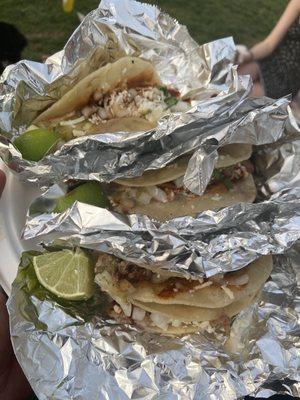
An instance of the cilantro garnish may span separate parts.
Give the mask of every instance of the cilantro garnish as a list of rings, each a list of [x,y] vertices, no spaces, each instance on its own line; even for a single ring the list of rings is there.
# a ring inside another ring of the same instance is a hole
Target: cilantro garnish
[[[177,104],[179,100],[178,99],[177,97],[171,95],[167,88],[163,86],[162,86],[158,89],[162,91],[165,97],[164,102],[167,104],[168,108],[169,108]]]
[[[228,190],[232,189],[233,188],[233,184],[231,180],[229,178],[225,178],[223,181],[224,184]]]
[[[175,97],[169,97],[164,100],[165,102],[168,106],[169,107],[171,107],[177,104],[178,103],[178,99]]]
[[[170,95],[167,88],[163,86],[161,86],[157,89],[161,90],[166,97],[169,97]]]

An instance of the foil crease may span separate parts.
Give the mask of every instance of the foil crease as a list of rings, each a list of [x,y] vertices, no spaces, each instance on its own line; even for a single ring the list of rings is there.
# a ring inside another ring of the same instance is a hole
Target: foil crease
[[[284,130],[289,118],[286,99],[274,100],[266,98],[252,100],[247,97],[251,88],[250,76],[238,76],[236,68],[233,64],[235,48],[232,38],[225,38],[200,46],[190,37],[186,28],[154,6],[139,3],[132,0],[103,0],[98,9],[89,14],[70,38],[63,50],[51,57],[43,64],[27,61],[22,61],[6,69],[0,82],[0,129],[3,134],[0,138],[0,155],[11,168],[19,173],[21,179],[45,189],[55,183],[71,179],[110,181],[122,177],[141,176],[144,171],[161,168],[179,156],[188,152],[193,152],[184,179],[185,186],[193,192],[201,194],[208,183],[216,158],[217,147],[225,144],[241,142],[256,144],[274,143],[281,138],[287,139]],[[191,111],[174,114],[160,120],[157,128],[150,132],[105,134],[79,138],[66,143],[54,154],[50,154],[38,162],[30,162],[22,159],[21,155],[12,145],[11,140],[25,130],[40,112],[55,101],[81,78],[99,67],[126,55],[139,56],[152,61],[163,83],[179,90],[182,96],[193,98]],[[293,132],[299,137],[299,131]]]
[[[300,239],[300,187],[285,190],[272,196],[269,200],[255,204],[241,203],[215,211],[202,212],[195,218],[188,216],[178,218],[162,223],[152,220],[146,216],[138,215],[124,216],[105,209],[77,202],[69,209],[63,213],[42,213],[28,217],[23,234],[23,240],[34,239],[46,244],[53,242],[60,245],[79,246],[90,249],[107,252],[142,266],[150,265],[169,270],[183,276],[196,279],[203,275],[208,276],[240,269],[263,255],[284,253]],[[55,196],[60,196],[64,191],[62,187],[55,186],[32,204],[31,209],[52,209],[55,205]]]

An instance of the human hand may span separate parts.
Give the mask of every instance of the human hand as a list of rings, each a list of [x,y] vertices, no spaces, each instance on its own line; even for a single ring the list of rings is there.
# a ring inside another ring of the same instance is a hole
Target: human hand
[[[33,393],[16,359],[11,345],[9,327],[8,315],[6,307],[7,296],[4,293],[0,286],[0,352],[1,356],[0,369],[0,400],[25,400]],[[0,195],[1,197],[6,181],[6,177],[3,171],[0,170]]]
[[[247,63],[251,61],[253,61],[253,55],[251,51],[244,45],[236,45],[235,63],[236,63],[239,65]]]

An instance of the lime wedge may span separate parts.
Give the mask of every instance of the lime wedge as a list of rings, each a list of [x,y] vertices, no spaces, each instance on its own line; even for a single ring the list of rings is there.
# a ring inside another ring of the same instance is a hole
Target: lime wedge
[[[32,161],[38,161],[44,157],[58,142],[60,138],[59,133],[45,129],[39,129],[41,128],[27,131],[20,136],[15,139],[13,143],[16,148],[20,151],[24,159]]]
[[[58,199],[58,202],[53,212],[62,212],[71,207],[74,202],[77,201],[88,204],[93,205],[100,207],[106,207],[108,203],[105,195],[104,194],[100,184],[97,182],[87,182],[77,187]]]
[[[69,300],[87,300],[93,295],[94,287],[94,279],[93,264],[88,255],[78,248],[74,251],[66,249],[55,252],[46,253],[33,257],[33,263],[36,275],[39,281],[45,288],[58,297]]]

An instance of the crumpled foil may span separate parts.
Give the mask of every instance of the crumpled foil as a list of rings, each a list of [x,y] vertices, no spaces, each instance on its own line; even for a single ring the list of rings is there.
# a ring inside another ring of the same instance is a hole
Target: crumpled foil
[[[206,330],[179,338],[164,337],[163,335],[146,333],[134,326],[119,324],[105,316],[105,297],[100,292],[88,302],[73,302],[59,301],[37,283],[28,255],[24,255],[17,279],[14,283],[8,306],[12,339],[18,360],[23,367],[26,375],[40,400],[75,400],[108,399],[120,400],[131,399],[162,399],[171,400],[180,399],[235,400],[250,394],[257,397],[268,397],[274,394],[282,393],[300,396],[299,303],[299,250],[295,247],[288,255],[274,256],[274,267],[271,278],[264,286],[261,301],[241,312],[233,322],[229,339],[221,330]]]
[[[68,179],[90,179],[108,182],[120,177],[140,176],[144,171],[163,167],[180,155],[193,152],[185,175],[184,184],[190,191],[201,194],[207,185],[216,160],[217,148],[221,145],[238,142],[257,144],[273,143],[284,136],[283,129],[288,118],[287,99],[274,100],[267,98],[251,99],[247,97],[251,88],[250,76],[238,76],[236,66],[232,66],[236,49],[231,38],[222,39],[200,46],[190,37],[186,28],[154,6],[139,3],[132,0],[103,0],[98,9],[90,13],[71,37],[62,51],[49,58],[45,64],[23,61],[5,70],[0,85],[0,130],[7,134],[0,137],[0,155],[10,167],[19,173],[21,179],[44,188]],[[56,100],[86,74],[109,62],[113,61],[125,55],[138,56],[151,60],[164,83],[179,90],[182,96],[193,98],[191,110],[185,113],[177,113],[161,119],[156,130],[149,132],[105,134],[79,138],[68,142],[54,154],[48,155],[37,163],[24,160],[9,140],[23,132],[40,112]]]
[[[134,326],[121,325],[104,316],[105,299],[101,293],[86,303],[65,302],[53,297],[37,283],[28,253],[24,255],[8,306],[10,317],[12,339],[18,360],[40,400],[143,399],[173,399],[228,400],[242,398],[248,394],[266,398],[277,393],[300,395],[299,352],[299,284],[300,188],[298,184],[299,142],[286,142],[288,138],[299,135],[299,130],[285,99],[248,99],[250,83],[247,77],[238,77],[232,63],[234,47],[230,38],[199,47],[188,35],[186,29],[154,7],[130,1],[104,0],[98,9],[89,15],[67,44],[63,52],[50,58],[44,67],[23,63],[19,64],[20,75],[24,76],[23,85],[13,67],[5,72],[3,80],[3,106],[0,116],[2,127],[16,135],[23,131],[34,117],[34,113],[56,98],[88,68],[94,70],[98,62],[103,64],[124,54],[137,54],[153,60],[165,83],[177,84],[182,94],[195,91],[198,97],[194,108],[188,113],[165,118],[155,131],[147,133],[106,135],[78,139],[68,143],[58,152],[33,165],[22,160],[9,143],[3,140],[0,148],[1,154],[19,171],[21,178],[44,187],[69,178],[109,181],[121,176],[137,176],[147,169],[160,168],[181,154],[194,150],[185,178],[186,187],[197,193],[202,193],[208,181],[216,159],[216,150],[220,145],[239,142],[264,145],[255,150],[259,172],[261,202],[256,204],[239,204],[216,211],[203,212],[195,218],[183,217],[161,224],[144,216],[124,216],[81,203],[75,203],[71,209],[59,215],[52,214],[56,198],[67,189],[63,184],[53,186],[32,205],[23,237],[40,239],[45,245],[77,246],[104,251],[145,266],[169,269],[187,277],[211,276],[217,273],[239,269],[264,254],[274,254],[274,268],[271,278],[264,286],[260,303],[243,310],[233,321],[229,342],[223,331],[205,331],[180,338],[173,338],[143,332]],[[102,45],[94,53],[95,43]],[[44,78],[45,67],[49,78]]]
[[[38,214],[28,218],[23,234],[23,239],[38,239],[45,244],[51,244],[79,246],[109,253],[142,266],[150,265],[175,272],[187,278],[197,278],[240,269],[263,255],[272,254],[282,254],[292,247],[300,238],[300,187],[285,190],[272,196],[269,200],[257,204],[241,203],[215,211],[204,211],[194,218],[189,216],[181,217],[162,223],[152,220],[146,216],[138,215],[124,216],[99,207],[77,202],[69,209],[63,213],[48,213]],[[31,207],[34,210],[38,210],[55,207],[55,197],[63,194],[63,188],[55,186],[35,201]]]
[[[195,218],[181,217],[161,224],[144,216],[123,216],[100,208],[77,202],[66,212],[59,214],[52,213],[57,198],[65,192],[66,186],[54,185],[32,204],[23,235],[25,239],[35,238],[47,245],[69,247],[80,246],[84,248],[103,251],[144,266],[169,269],[181,276],[192,277],[207,276],[239,269],[262,255],[273,254],[274,268],[270,278],[263,288],[260,302],[245,309],[233,321],[229,337],[220,329],[206,330],[179,338],[173,338],[142,332],[135,326],[119,324],[107,317],[103,308],[106,298],[96,297],[91,304],[64,304],[31,283],[32,275],[26,271],[28,264],[24,259],[13,289],[9,307],[13,341],[18,357],[33,387],[42,399],[90,399],[96,397],[100,399],[222,399],[226,400],[241,399],[247,395],[266,398],[276,394],[287,394],[300,397],[300,352],[299,348],[300,276],[299,240],[300,234],[300,187],[297,183],[296,169],[299,164],[299,141],[272,147],[266,146],[255,152],[259,177],[265,177],[261,190],[267,200],[254,204],[238,204],[216,211],[203,212]],[[42,365],[45,354],[51,354],[40,374],[36,374],[36,367]],[[45,383],[46,368],[52,372]],[[285,171],[294,171],[287,180]]]

